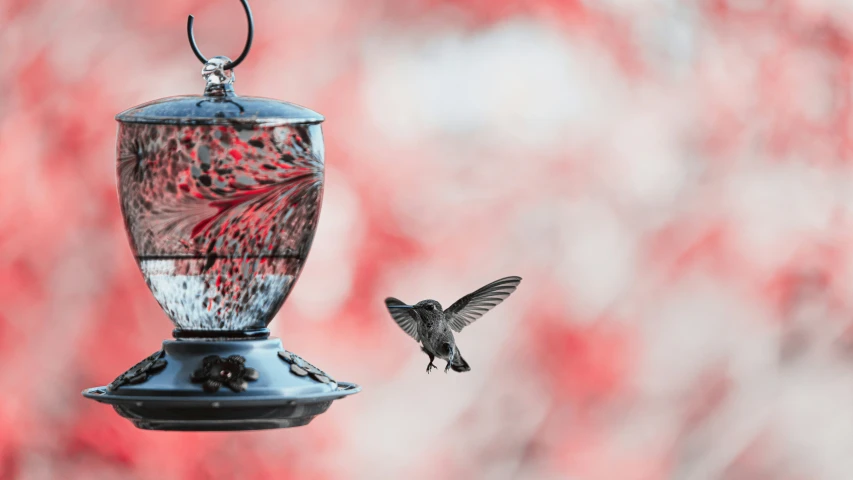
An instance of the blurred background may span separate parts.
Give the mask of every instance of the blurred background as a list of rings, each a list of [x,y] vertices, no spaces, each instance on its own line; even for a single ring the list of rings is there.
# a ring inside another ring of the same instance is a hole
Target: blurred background
[[[246,433],[161,433],[138,430],[108,407],[81,398],[82,388],[107,383],[170,338],[172,326],[144,284],[126,241],[115,187],[115,113],[161,96],[202,93],[204,83],[184,33],[187,14],[195,14],[198,43],[207,56],[239,54],[247,31],[240,2],[225,0],[0,0],[0,479],[529,478],[544,479],[847,479],[853,466],[853,111],[853,4],[840,0],[606,0],[502,0],[250,1],[257,21],[254,48],[237,71],[237,94],[273,97],[307,106],[326,115],[327,189],[317,236],[301,279],[271,327],[288,347],[340,379],[360,383],[364,392],[341,401],[304,428]],[[446,305],[491,280],[514,274],[525,278],[514,296],[456,337],[473,371],[465,374],[424,373],[427,358],[388,316],[381,300],[392,295],[409,302],[432,297]]]

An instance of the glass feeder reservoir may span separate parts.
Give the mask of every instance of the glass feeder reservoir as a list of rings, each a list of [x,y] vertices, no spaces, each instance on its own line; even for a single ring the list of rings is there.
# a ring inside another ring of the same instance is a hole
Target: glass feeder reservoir
[[[158,99],[118,114],[117,175],[121,208],[134,256],[152,294],[174,324],[173,340],[106,386],[84,390],[84,396],[110,405],[140,428],[170,430],[236,430],[302,426],[329,407],[332,401],[360,390],[356,385],[337,381],[302,358],[283,349],[280,339],[269,338],[268,324],[285,301],[301,271],[315,233],[323,193],[324,157],[321,115],[307,108],[271,99],[238,96],[233,92],[234,67],[242,61],[251,45],[253,26],[249,5],[242,1],[249,20],[249,39],[242,55],[234,62],[225,57],[203,58],[194,44],[191,16],[187,27],[193,52],[204,62],[203,75],[206,81],[205,94]]]

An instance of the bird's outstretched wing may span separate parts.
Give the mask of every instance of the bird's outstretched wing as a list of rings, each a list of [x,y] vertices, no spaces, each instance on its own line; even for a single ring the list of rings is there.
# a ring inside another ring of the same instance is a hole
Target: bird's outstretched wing
[[[448,315],[451,328],[458,333],[466,326],[472,323],[507,298],[517,287],[522,279],[517,276],[510,276],[495,281],[459,299],[444,312]]]
[[[387,308],[390,314],[394,320],[404,331],[418,342],[420,341],[417,329],[417,319],[416,315],[412,309],[407,309]],[[407,305],[400,300],[393,297],[390,297],[385,300],[386,307],[397,305]]]

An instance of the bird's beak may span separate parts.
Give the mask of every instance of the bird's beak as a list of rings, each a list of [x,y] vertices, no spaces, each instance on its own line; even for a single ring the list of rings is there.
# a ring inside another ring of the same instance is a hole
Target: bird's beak
[[[408,309],[412,309],[415,307],[411,305],[390,305],[392,306],[388,306],[388,308],[393,308]]]

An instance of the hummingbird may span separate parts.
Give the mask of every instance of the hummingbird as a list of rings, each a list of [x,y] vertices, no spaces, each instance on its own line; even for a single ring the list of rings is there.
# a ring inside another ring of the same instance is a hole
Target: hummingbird
[[[436,357],[447,361],[444,371],[452,368],[456,372],[470,371],[470,367],[461,354],[455,342],[453,332],[459,332],[506,299],[517,287],[522,279],[517,276],[510,276],[492,282],[462,297],[444,311],[438,301],[430,299],[423,300],[413,305],[409,305],[394,297],[386,298],[385,303],[394,321],[409,335],[422,345],[421,350],[429,356],[428,372],[437,367],[432,363]]]

